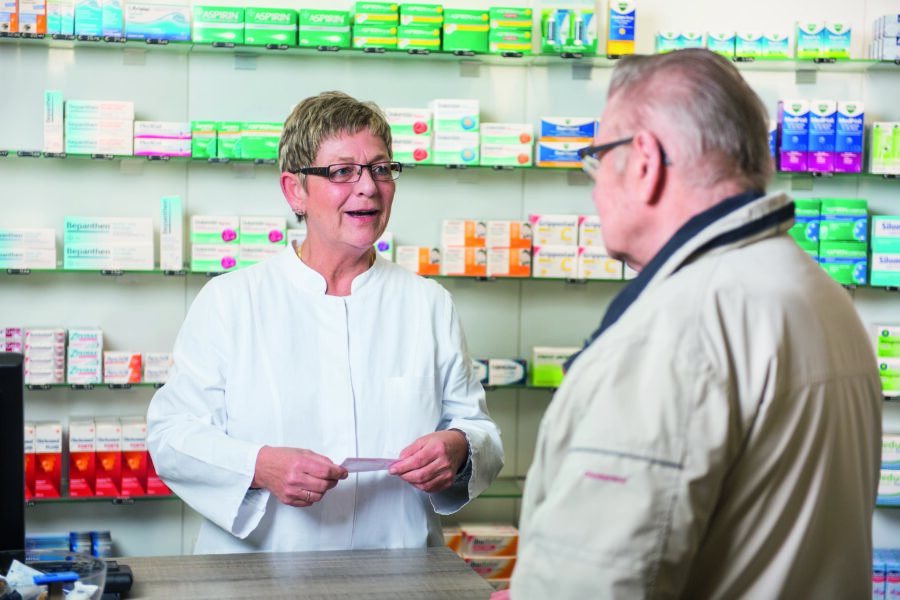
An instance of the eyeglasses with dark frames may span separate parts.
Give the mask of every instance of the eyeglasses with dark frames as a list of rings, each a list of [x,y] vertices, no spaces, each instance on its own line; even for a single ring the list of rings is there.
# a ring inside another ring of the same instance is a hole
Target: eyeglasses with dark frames
[[[610,151],[619,146],[631,143],[634,140],[634,136],[595,146],[590,146],[579,150],[578,154],[582,161],[582,170],[593,178],[598,170],[600,162],[605,155]],[[660,145],[660,151],[662,156],[663,164],[667,166],[672,166],[672,163],[661,144]]]
[[[333,164],[323,167],[302,167],[297,171],[302,174],[326,177],[331,181],[337,183],[356,183],[361,177],[363,169],[368,169],[373,180],[378,181],[392,181],[397,179],[402,171],[402,163],[394,161],[380,161],[368,164],[346,163]]]

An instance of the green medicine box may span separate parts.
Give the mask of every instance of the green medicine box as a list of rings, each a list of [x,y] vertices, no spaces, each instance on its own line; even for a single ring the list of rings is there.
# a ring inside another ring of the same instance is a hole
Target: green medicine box
[[[394,26],[399,25],[399,5],[395,3],[383,2],[356,2],[354,6],[353,15],[353,20],[354,26],[361,25],[371,25]]]
[[[447,9],[444,14],[443,37],[443,51],[464,51],[482,53],[487,53],[488,49],[489,16],[487,11],[456,9]]]
[[[424,4],[401,4],[399,12],[400,14],[400,25],[407,26],[411,25],[430,26],[436,26],[440,27],[444,21],[444,10],[442,5]]]
[[[242,122],[240,138],[238,146],[240,158],[245,159],[277,159],[279,142],[283,126],[281,122]]]
[[[855,242],[819,242],[819,263],[828,274],[839,283],[843,285],[864,285],[867,280],[867,270],[868,266],[867,247],[865,243]]]
[[[795,205],[795,219],[794,224],[789,231],[790,235],[799,242],[810,242],[816,244],[819,240],[820,206],[820,201],[816,199],[799,199],[794,201]]]
[[[439,26],[417,25],[402,25],[398,27],[397,38],[397,48],[402,50],[415,49],[437,51],[441,49],[441,31]]]
[[[217,146],[217,151],[216,155],[218,158],[239,159],[240,155],[239,145],[242,123],[240,122],[216,122]]]
[[[885,396],[896,396],[900,395],[900,360],[888,358],[879,358],[878,363],[879,371],[881,378],[883,390]]]
[[[349,48],[351,44],[351,20],[349,12],[344,11],[301,9],[299,13],[298,30],[298,45],[302,47],[335,46],[341,48]]]
[[[491,7],[489,10],[489,24],[491,29],[495,29],[499,28],[508,29],[531,30],[533,25],[533,10],[529,8]]]
[[[193,121],[191,124],[192,140],[192,158],[211,158],[217,156],[217,133],[216,122],[208,121]]]
[[[880,216],[872,216],[871,245],[873,252],[880,252],[900,254],[900,216]]]
[[[353,28],[352,47],[357,48],[381,48],[396,49],[398,46],[398,26],[370,25],[355,25]]]
[[[596,13],[592,10],[554,9],[543,9],[541,17],[541,24],[542,40],[541,45],[543,53],[570,53],[588,56],[596,55],[598,46]],[[621,51],[616,54],[626,54],[631,52]],[[621,41],[617,44],[627,43]]]
[[[245,22],[244,43],[248,45],[282,45],[295,46],[297,42],[298,15],[296,10],[288,9],[249,8],[245,8]]]
[[[878,329],[877,348],[877,356],[881,358],[900,358],[900,327],[888,326],[883,326]]]
[[[500,54],[508,52],[519,52],[525,54],[532,54],[532,32],[528,30],[504,29],[490,29],[489,34],[489,46],[488,51],[492,54]]]
[[[867,238],[868,205],[865,199],[821,199],[821,214],[819,226],[819,241],[847,241],[866,242]]]
[[[245,9],[232,7],[208,6],[195,6],[193,10],[193,18],[192,39],[193,43],[227,43],[244,44]]]

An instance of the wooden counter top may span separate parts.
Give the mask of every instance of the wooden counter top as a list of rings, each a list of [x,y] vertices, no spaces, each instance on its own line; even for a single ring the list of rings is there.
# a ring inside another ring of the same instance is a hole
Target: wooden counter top
[[[345,599],[359,598],[374,599],[488,599],[493,588],[445,546],[425,549],[233,554],[155,557],[129,557],[116,560],[131,567],[134,575],[134,586],[125,598],[129,600],[160,599],[245,599],[254,598],[275,599],[298,598]]]

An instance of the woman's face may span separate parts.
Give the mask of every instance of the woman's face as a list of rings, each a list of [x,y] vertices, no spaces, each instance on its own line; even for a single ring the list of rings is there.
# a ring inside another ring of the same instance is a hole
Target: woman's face
[[[394,180],[380,181],[373,180],[369,169],[363,168],[359,181],[352,183],[334,183],[324,176],[307,175],[305,191],[299,183],[292,187],[296,193],[293,198],[288,198],[293,210],[305,213],[310,243],[336,253],[352,255],[371,248],[387,227],[396,185]],[[312,166],[321,167],[343,163],[368,164],[391,160],[383,141],[367,129],[354,134],[344,134],[327,140],[322,143]]]

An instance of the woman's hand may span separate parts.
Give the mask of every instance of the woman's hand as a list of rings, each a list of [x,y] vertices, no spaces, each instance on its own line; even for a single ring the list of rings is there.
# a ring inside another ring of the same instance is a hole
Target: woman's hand
[[[417,439],[400,453],[400,459],[389,468],[390,474],[398,476],[418,489],[427,493],[437,493],[449,488],[455,480],[458,470],[468,460],[468,445],[465,434],[457,430],[448,430],[431,433]]]
[[[266,488],[284,504],[297,507],[307,507],[321,500],[327,491],[335,487],[339,481],[348,477],[347,470],[335,464],[328,458],[306,449],[265,446],[258,452],[255,475],[251,486]]]

